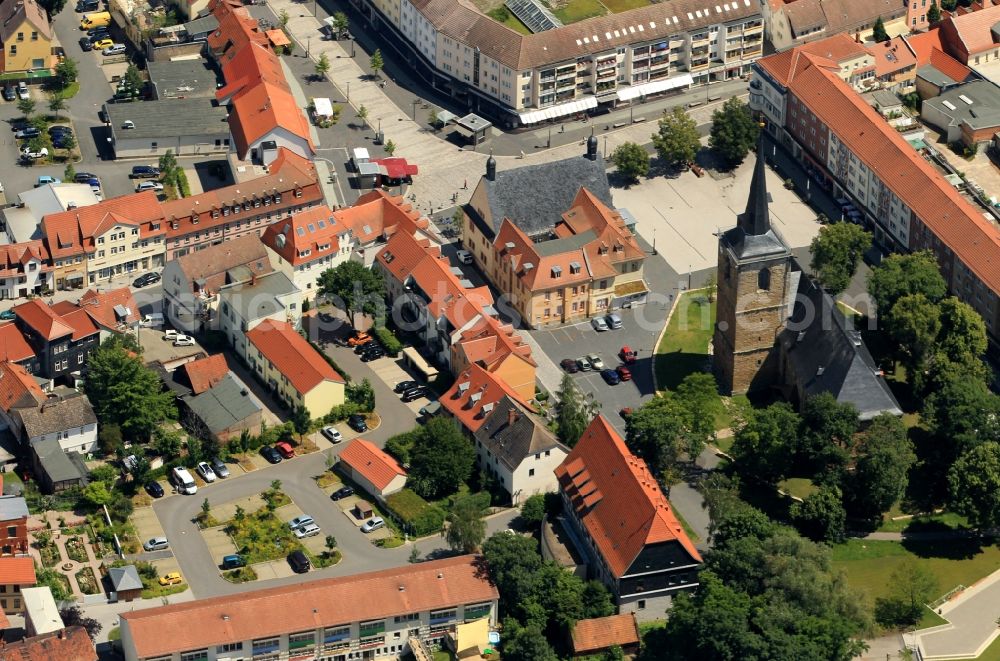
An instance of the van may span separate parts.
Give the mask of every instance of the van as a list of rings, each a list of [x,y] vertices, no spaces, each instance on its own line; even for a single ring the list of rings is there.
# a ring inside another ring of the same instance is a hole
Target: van
[[[188,495],[194,495],[197,491],[197,487],[190,473],[184,467],[175,467],[171,473],[172,481],[179,492]]]
[[[151,327],[159,327],[163,325],[164,321],[164,317],[162,313],[150,313],[143,317],[140,323],[142,327],[150,328]]]
[[[457,250],[456,255],[457,259],[463,264],[472,264],[473,260],[472,252],[464,250]]]
[[[106,11],[102,12],[97,12],[85,15],[80,23],[80,30],[89,30],[98,27],[105,26],[109,26],[111,19],[110,13]]]
[[[289,564],[295,573],[304,573],[309,571],[311,567],[308,557],[300,550],[295,550],[289,554],[288,559]]]

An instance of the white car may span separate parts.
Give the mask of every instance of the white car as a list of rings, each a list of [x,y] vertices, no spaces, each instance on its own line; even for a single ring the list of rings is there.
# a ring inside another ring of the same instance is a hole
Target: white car
[[[296,517],[288,522],[289,528],[295,530],[304,526],[315,523],[313,517],[309,515],[302,515],[297,517]]]
[[[179,334],[174,338],[173,346],[177,347],[188,346],[195,346],[195,340],[190,336]]]
[[[323,427],[321,431],[322,435],[328,439],[332,443],[339,443],[343,440],[341,432],[332,425]]]
[[[301,539],[318,535],[321,533],[320,527],[314,523],[310,523],[294,530],[294,534],[296,538]]]
[[[136,187],[136,192],[150,191],[161,192],[165,189],[162,183],[158,182],[145,181],[140,183]]]
[[[120,43],[116,43],[111,46],[103,49],[102,54],[106,56],[116,55],[125,53],[127,49],[125,45]]]
[[[203,478],[205,482],[210,483],[216,481],[216,474],[207,462],[202,461],[198,463],[196,469],[199,474]]]
[[[596,331],[600,332],[609,330],[609,326],[605,317],[594,317],[591,322],[592,326]]]
[[[163,339],[166,340],[174,340],[178,337],[183,335],[174,329],[168,329],[164,332]]]
[[[369,533],[373,531],[381,528],[385,526],[384,520],[380,517],[373,517],[362,525],[361,531],[365,533]]]
[[[594,371],[600,371],[605,369],[605,365],[599,355],[595,354],[590,354],[586,356],[586,357],[591,366]]]
[[[26,84],[24,81],[18,82],[17,91],[19,99],[30,99],[30,93]]]
[[[45,157],[49,155],[47,148],[43,147],[37,152],[32,152],[30,146],[24,146],[21,150],[22,156],[28,158],[33,159],[37,159]]]

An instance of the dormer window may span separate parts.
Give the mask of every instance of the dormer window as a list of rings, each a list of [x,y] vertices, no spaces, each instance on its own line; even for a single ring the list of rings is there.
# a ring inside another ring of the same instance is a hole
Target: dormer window
[[[560,278],[562,273],[562,270],[560,266],[553,266],[551,269],[551,274],[553,278]]]
[[[570,262],[570,274],[579,274],[581,271],[581,265],[577,262]]]

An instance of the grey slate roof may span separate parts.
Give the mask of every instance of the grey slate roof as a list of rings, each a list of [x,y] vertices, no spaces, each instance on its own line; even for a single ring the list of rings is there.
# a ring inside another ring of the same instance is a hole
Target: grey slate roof
[[[108,569],[108,576],[112,586],[116,592],[139,589],[143,588],[142,582],[134,565],[128,565],[121,567],[112,567]]]
[[[600,155],[593,161],[581,156],[544,164],[532,165],[496,173],[495,180],[483,179],[493,226],[488,228],[495,236],[504,218],[508,218],[518,227],[530,236],[549,230],[560,220],[563,213],[570,209],[580,188],[586,188],[609,208],[614,208],[612,197],[606,174],[606,165]]]
[[[165,99],[214,97],[218,78],[215,72],[202,60],[156,61],[152,60],[147,63],[147,69],[158,99]],[[214,16],[209,16],[212,20],[217,22]]]
[[[253,281],[246,281],[223,287],[219,291],[220,301],[226,301],[237,310],[243,319],[249,321],[265,318],[278,312],[282,309],[276,298],[282,296],[292,294],[299,290],[283,271],[274,271],[267,274],[259,276]]]
[[[917,76],[939,87],[957,84],[963,81],[956,81],[931,64],[927,64],[917,69]]]
[[[9,521],[18,519],[30,515],[24,498],[19,496],[4,496],[0,498],[0,521]]]
[[[493,411],[484,423],[473,435],[479,441],[513,472],[526,457],[553,448],[561,448],[566,454],[570,450],[562,445],[545,425],[521,406],[505,395],[496,405]],[[517,414],[516,420],[510,425],[510,414],[513,410]]]
[[[924,103],[950,119],[949,125],[956,126],[965,123],[976,130],[1000,125],[1000,88],[991,81],[981,80],[958,86],[943,92],[939,96],[927,99]],[[965,102],[962,97],[971,100],[971,104]],[[946,102],[955,108],[946,107]]]
[[[105,104],[104,108],[114,136],[115,140],[170,138],[181,136],[229,137],[228,112],[226,108],[212,105],[211,98],[188,98],[150,101],[138,103]],[[132,129],[123,129],[122,125],[126,120],[131,120],[136,126]]]
[[[901,415],[902,411],[863,341],[859,332],[848,327],[846,320],[830,297],[808,277],[802,276],[800,280],[793,312],[780,336],[789,369],[806,397],[828,392],[835,396],[838,402],[853,404],[859,411],[861,420],[869,420],[882,413]]]
[[[187,404],[212,433],[219,433],[238,425],[251,416],[261,411],[261,405],[245,385],[230,372],[215,386],[201,394],[188,399]]]
[[[183,25],[185,32],[192,37],[209,33],[217,29],[219,25],[218,20],[215,15],[210,14],[195,19],[184,24]]]
[[[72,480],[85,480],[87,472],[85,466],[77,453],[65,453],[56,439],[52,438],[34,444],[32,448],[38,457],[42,468],[53,483],[57,483]]]
[[[768,207],[769,197],[766,187],[766,168],[765,159],[758,156],[755,163],[746,210],[738,216],[737,225],[723,234],[723,240],[739,259],[756,259],[790,254],[789,248],[781,236],[770,224]],[[763,130],[757,150],[758,155],[763,153]]]
[[[20,417],[24,427],[25,435],[28,439],[97,423],[96,416],[87,397],[82,394],[65,399],[45,402],[42,406],[17,410],[14,414]]]

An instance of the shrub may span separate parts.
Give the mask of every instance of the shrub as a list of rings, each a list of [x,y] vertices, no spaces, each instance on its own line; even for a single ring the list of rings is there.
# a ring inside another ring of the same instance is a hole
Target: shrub
[[[421,433],[420,427],[396,435],[392,437],[386,442],[385,451],[392,455],[403,464],[410,464],[410,452],[414,443]]]
[[[410,489],[404,489],[386,498],[386,504],[391,513],[401,522],[408,533],[414,536],[422,536],[432,534],[440,531],[444,522],[445,514],[440,508],[430,504]]]
[[[522,506],[520,517],[528,526],[533,528],[539,526],[545,514],[545,496],[542,494],[535,494],[528,498]]]
[[[364,412],[362,407],[355,402],[348,401],[341,405],[335,406],[323,417],[323,423],[327,424],[339,422],[345,420],[353,414]]]
[[[397,357],[403,348],[402,343],[398,340],[393,332],[386,328],[382,327],[378,327],[374,329],[376,338],[385,348],[387,354],[392,357]]]

